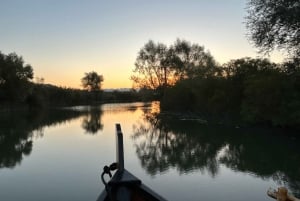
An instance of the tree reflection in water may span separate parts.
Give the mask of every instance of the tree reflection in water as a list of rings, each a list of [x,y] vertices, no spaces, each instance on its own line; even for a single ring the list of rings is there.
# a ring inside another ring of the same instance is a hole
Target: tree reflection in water
[[[23,155],[28,155],[31,153],[32,147],[32,141],[30,136],[32,136],[32,133],[20,133],[20,135],[16,135],[15,131],[11,131],[9,135],[5,137],[1,134],[0,143],[0,168],[4,168],[4,167],[8,168],[12,168],[14,167],[21,162]]]
[[[141,161],[143,167],[152,175],[156,174],[159,172],[163,172],[169,169],[169,167],[174,167],[181,173],[187,173],[194,170],[199,170],[202,172],[206,171],[213,177],[218,174],[219,168],[217,158],[220,149],[224,146],[225,142],[221,138],[209,139],[205,139],[212,137],[209,135],[203,135],[203,131],[195,129],[190,129],[191,132],[187,133],[186,130],[182,130],[178,123],[169,118],[164,118],[157,113],[156,114],[150,113],[144,115],[144,121],[140,122],[134,126],[134,131],[133,138],[135,141],[136,151],[138,156]],[[195,127],[191,123],[190,126]]]
[[[87,133],[94,135],[100,130],[100,132],[103,128],[103,125],[101,121],[101,117],[103,112],[101,109],[101,107],[91,107],[89,110],[89,111],[84,117],[82,121],[82,127],[86,132]]]
[[[86,113],[86,111],[80,111],[65,109],[67,110],[49,110],[51,111],[44,110],[32,112],[18,112],[0,115],[0,168],[14,168],[15,166],[20,164],[23,158],[31,153],[33,145],[33,139],[37,137],[43,137],[43,128],[46,126],[51,126],[59,124],[63,124],[73,119],[78,118]]]
[[[219,169],[221,164],[236,171],[244,172],[253,174],[263,179],[272,179],[280,185],[286,185],[295,195],[300,196],[300,153],[299,151],[300,143],[299,139],[294,139],[284,136],[281,132],[286,132],[281,130],[260,129],[256,128],[239,129],[222,126],[214,126],[204,125],[194,121],[182,121],[162,115],[158,113],[152,113],[145,111],[143,116],[133,127],[133,138],[135,145],[137,155],[141,162],[142,167],[151,175],[165,172],[171,167],[177,169],[180,173],[188,173],[194,171],[208,172],[213,178],[219,173]]]

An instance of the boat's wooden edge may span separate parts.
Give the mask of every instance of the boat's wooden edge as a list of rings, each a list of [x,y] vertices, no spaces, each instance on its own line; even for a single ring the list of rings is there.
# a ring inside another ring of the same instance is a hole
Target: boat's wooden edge
[[[144,196],[153,201],[167,201],[167,200],[155,192],[147,186],[142,183],[141,180],[140,180],[128,171],[125,169],[122,171],[116,172],[108,184],[111,187],[119,187],[123,186],[128,187],[134,187],[139,189]],[[97,201],[103,201],[107,200],[107,193],[105,189],[104,189],[97,199]]]
[[[108,183],[109,186],[115,186],[119,185],[121,186],[140,185],[142,183],[141,180],[136,177],[128,171],[125,168],[123,171],[119,171],[119,170],[116,172]]]
[[[143,192],[144,190],[144,193],[147,193],[147,196],[151,197],[153,200],[153,198],[157,200],[158,201],[168,201],[160,195],[155,192],[147,186],[142,183],[140,186],[140,188]]]
[[[116,151],[117,153],[116,158],[118,166],[118,169],[108,183],[108,188],[112,188],[116,187],[119,188],[126,187],[135,189],[139,189],[143,195],[154,201],[168,201],[156,193],[148,187],[143,184],[142,184],[141,180],[136,177],[124,168],[124,155],[123,138],[123,134],[121,129],[121,125],[117,123],[116,126]],[[106,190],[104,189],[97,199],[97,201],[103,201],[108,200],[108,196]]]

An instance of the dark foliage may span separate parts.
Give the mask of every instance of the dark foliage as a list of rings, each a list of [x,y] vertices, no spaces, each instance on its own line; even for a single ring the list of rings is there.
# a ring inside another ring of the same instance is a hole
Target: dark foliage
[[[24,157],[30,155],[33,147],[33,138],[39,137],[43,137],[43,128],[52,125],[61,124],[71,120],[79,117],[89,112],[84,112],[73,110],[38,110],[34,112],[19,111],[16,113],[8,113],[0,115],[0,126],[1,130],[0,137],[0,169],[5,168],[13,168],[21,163]]]
[[[76,89],[59,87],[53,85],[45,84],[36,84],[32,83],[32,90],[28,97],[27,98],[26,103],[29,107],[34,108],[38,107],[39,108],[43,107],[60,106],[69,106],[76,105],[89,104],[93,103],[94,98],[94,94],[92,94],[85,90]]]
[[[287,62],[280,65],[272,63],[264,59],[256,59],[244,58],[230,61],[221,68],[222,76],[200,77],[180,81],[174,86],[168,88],[162,101],[161,106],[162,110],[168,110],[184,112],[188,111],[199,114],[203,117],[216,119],[222,121],[229,119],[238,119],[242,122],[254,124],[264,124],[276,126],[283,126],[300,128],[300,84],[299,86],[300,76],[299,65],[296,60]]]
[[[272,128],[265,129],[256,127],[238,129],[234,127],[218,125],[201,124],[196,120],[185,121],[171,118],[167,115],[158,114],[145,111],[144,115],[134,124],[132,137],[135,143],[136,153],[141,162],[141,166],[151,175],[159,175],[172,169],[184,174],[196,171],[206,172],[213,177],[217,177],[224,166],[235,171],[247,173],[265,179],[271,179],[280,185],[287,186],[296,195],[300,195],[300,174],[299,170],[300,160],[300,154],[297,150],[300,145],[299,139],[283,136],[289,133],[286,129]],[[292,160],[294,165],[285,165],[291,163]]]
[[[168,46],[162,43],[156,43],[151,40],[147,42],[139,52],[135,63],[135,67],[133,71],[135,74],[131,76],[131,79],[137,88],[145,88],[155,90],[162,95],[166,87],[174,85],[178,81],[183,79],[196,77],[200,75],[203,76],[208,76],[216,72],[216,63],[214,59],[208,51],[205,51],[204,47],[197,44],[192,44],[187,41],[177,39],[174,44],[168,47]]]
[[[292,55],[298,57],[300,56],[300,2],[297,0],[249,0],[248,5],[247,27],[249,31],[250,38],[254,43],[259,48],[264,52],[271,52],[274,48],[285,49]]]
[[[33,70],[31,66],[27,64],[24,64],[23,58],[15,53],[12,53],[7,55],[0,53],[0,110],[16,109],[23,108],[37,109],[58,106],[69,106],[78,105],[97,104],[105,102],[130,102],[144,100],[153,100],[154,94],[152,90],[142,90],[139,92],[134,90],[125,92],[119,91],[110,92],[103,94],[101,87],[103,80],[103,76],[93,72],[86,73],[82,80],[83,87],[88,90],[84,90],[60,87],[48,84],[44,84],[43,78],[38,78],[39,82],[35,83],[31,82],[33,75]]]
[[[93,71],[92,72],[86,73],[85,72],[85,76],[81,79],[82,85],[83,87],[89,91],[97,91],[101,90],[101,86],[104,79],[102,75],[97,75],[99,74]]]
[[[23,58],[19,56],[15,53],[12,53],[7,55],[0,53],[0,102],[5,103],[12,103],[16,104],[24,101],[30,91],[30,86],[29,82],[33,77],[33,70],[31,66],[27,64],[24,64]]]

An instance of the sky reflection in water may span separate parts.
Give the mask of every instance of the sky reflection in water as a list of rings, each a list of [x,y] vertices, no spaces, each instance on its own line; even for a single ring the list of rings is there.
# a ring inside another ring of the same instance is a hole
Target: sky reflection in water
[[[18,114],[12,115],[0,114],[0,200],[12,201],[17,200],[95,200],[103,187],[99,177],[103,166],[115,161],[115,123],[121,123],[124,134],[125,154],[125,167],[145,182],[149,186],[169,200],[218,200],[270,200],[266,195],[267,188],[284,185],[298,195],[300,187],[300,154],[297,150],[300,144],[297,140],[277,135],[280,131],[253,128],[249,129],[239,129],[221,126],[210,126],[201,124],[195,121],[181,121],[159,114],[158,103],[135,103],[131,104],[108,104],[97,107],[77,107],[60,110],[45,111],[33,114]]]

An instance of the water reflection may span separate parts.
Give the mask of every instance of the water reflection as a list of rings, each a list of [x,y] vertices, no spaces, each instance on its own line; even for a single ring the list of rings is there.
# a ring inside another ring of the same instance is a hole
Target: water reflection
[[[223,165],[235,171],[249,173],[263,179],[272,179],[280,185],[286,185],[296,195],[300,196],[300,154],[299,150],[300,144],[299,140],[283,136],[282,131],[275,130],[255,129],[240,129],[217,126],[211,126],[200,124],[194,121],[181,121],[173,119],[157,113],[150,113],[149,111],[144,113],[143,117],[133,126],[133,136],[137,155],[141,162],[142,166],[149,174],[153,175],[166,172],[171,168],[175,168],[181,173],[189,173],[193,171],[197,171],[206,172],[213,177],[218,175],[221,165]]]
[[[33,138],[42,137],[44,132],[43,131],[45,126],[55,126],[61,124],[65,124],[69,122],[82,116],[84,116],[82,124],[86,132],[95,134],[98,130],[103,128],[103,124],[101,122],[101,117],[102,113],[101,109],[84,110],[68,109],[48,110],[37,111],[33,113],[23,112],[18,112],[18,114],[13,113],[0,115],[0,168],[14,168],[15,166],[20,164],[24,156],[28,155],[31,153],[33,146]]]
[[[137,111],[136,110],[140,109],[144,111],[149,110],[149,106],[150,108],[152,105],[152,103],[137,102],[135,103],[129,103],[107,104],[103,105],[102,110],[107,114],[118,114],[127,112],[130,114],[132,114]]]
[[[19,134],[21,135],[16,135],[15,133],[16,131],[11,130],[8,135],[4,136],[1,132],[0,139],[0,168],[5,168],[3,167],[12,168],[14,167],[21,162],[23,155],[28,155],[31,153],[32,147],[32,140],[30,139],[31,133],[30,131],[29,133],[23,132]]]
[[[94,135],[100,130],[100,131],[103,130],[103,125],[101,119],[101,117],[103,112],[101,108],[102,107],[92,107],[87,111],[89,111],[84,117],[82,121],[82,127],[86,132],[86,133]]]
[[[133,136],[135,143],[137,154],[141,161],[143,167],[152,175],[166,171],[171,167],[175,167],[180,173],[188,173],[195,170],[199,170],[202,172],[207,172],[213,177],[218,174],[219,168],[217,158],[219,152],[226,143],[220,138],[216,138],[212,135],[205,135],[205,131],[196,129],[190,129],[189,132],[181,125],[181,122],[175,122],[170,118],[163,118],[158,114],[148,113],[143,116],[144,121],[141,121],[134,126],[134,132]],[[189,128],[194,128],[198,124],[192,125],[190,123]]]

